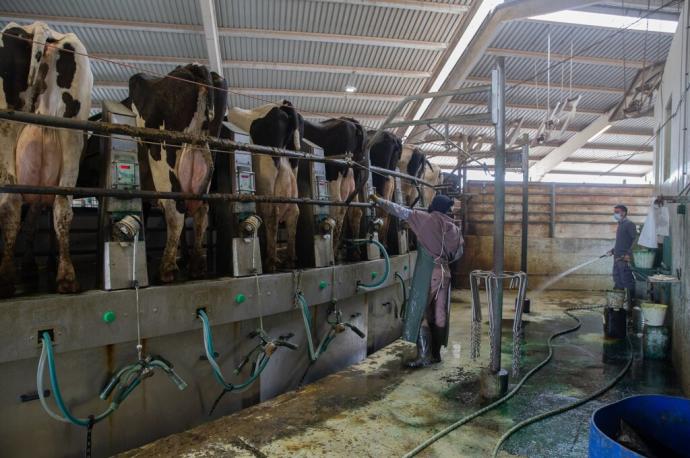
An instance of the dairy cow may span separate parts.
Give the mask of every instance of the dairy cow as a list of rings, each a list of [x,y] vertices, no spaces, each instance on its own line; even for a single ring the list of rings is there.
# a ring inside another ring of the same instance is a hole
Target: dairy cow
[[[435,186],[441,184],[441,171],[439,167],[430,163],[423,152],[417,148],[405,145],[402,154],[399,164],[400,170],[410,175],[421,179]],[[404,198],[408,205],[416,205],[421,199],[424,205],[429,205],[435,194],[436,190],[427,186],[417,185],[408,181],[404,180],[401,186]]]
[[[375,142],[370,145],[370,159],[371,165],[386,169],[394,172],[398,166],[401,157],[402,149],[402,143],[399,137],[389,132],[383,131],[379,138]],[[394,189],[395,178],[388,176],[379,173],[372,173],[372,182],[377,194],[388,200],[392,200]],[[382,237],[380,237],[382,243],[386,245],[388,239],[389,215],[380,209],[377,209],[377,216],[383,220],[383,225],[381,231]],[[373,139],[376,132],[374,129],[367,132],[369,142]]]
[[[341,156],[347,154],[351,154],[354,161],[363,161],[367,139],[365,130],[358,121],[350,118],[335,118],[319,122],[304,121],[304,137],[323,148],[325,157]],[[333,201],[344,202],[358,188],[366,176],[350,167],[327,163],[325,167],[330,197]],[[337,252],[341,241],[344,223],[348,208],[343,206],[332,206],[329,211],[336,222],[333,235],[334,252]],[[362,213],[359,208],[350,207],[348,221],[351,231],[354,236],[358,234]]]
[[[222,77],[200,65],[190,64],[185,66],[179,66],[165,77],[150,77],[144,74],[136,74],[129,79],[129,98],[125,101],[135,113],[137,126],[183,132],[188,134],[218,136],[227,105],[227,84]],[[208,145],[194,145],[171,142],[154,143],[139,142],[139,159],[141,170],[142,188],[162,192],[180,192],[203,193],[208,191],[213,171],[213,156]],[[200,201],[179,201],[159,198],[158,203],[164,211],[167,230],[167,237],[159,274],[162,282],[172,282],[177,271],[177,250],[186,215],[194,219],[194,244],[190,252],[189,275],[193,278],[202,278],[206,272],[206,259],[203,243],[208,221],[208,203]]]
[[[259,145],[299,150],[304,127],[302,118],[287,100],[280,104],[267,104],[250,110],[233,107],[227,113],[228,120],[250,134],[252,142]],[[287,231],[287,253],[285,261],[286,267],[293,267],[297,258],[295,249],[297,225],[299,209],[297,204],[283,204],[257,203],[257,212],[264,222],[264,235],[262,239],[262,252],[266,259],[264,266],[267,272],[275,271],[279,261],[277,240],[279,224],[284,223]],[[256,190],[258,195],[294,198],[298,197],[297,174],[297,161],[281,157],[274,157],[256,154],[253,158],[253,169],[256,179]]]
[[[11,23],[3,28],[0,40],[0,108],[85,120],[90,110],[93,78],[86,49],[77,36],[71,33],[63,34],[50,29],[45,23],[37,22],[26,26]],[[76,182],[84,139],[83,132],[0,121],[0,183],[8,184],[73,187]],[[57,290],[61,293],[72,293],[80,290],[69,252],[69,234],[72,218],[72,196],[1,194],[0,199],[0,218],[4,248],[0,269],[0,295],[7,297],[14,293],[15,268],[13,259],[16,237],[19,230],[22,203],[32,204],[32,214],[37,208],[52,206],[55,231],[59,250],[57,278]]]

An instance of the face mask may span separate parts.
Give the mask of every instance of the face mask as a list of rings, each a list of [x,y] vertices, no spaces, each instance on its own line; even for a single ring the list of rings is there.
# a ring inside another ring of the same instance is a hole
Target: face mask
[[[616,222],[620,221],[622,217],[621,214],[617,213],[614,213],[613,217]]]

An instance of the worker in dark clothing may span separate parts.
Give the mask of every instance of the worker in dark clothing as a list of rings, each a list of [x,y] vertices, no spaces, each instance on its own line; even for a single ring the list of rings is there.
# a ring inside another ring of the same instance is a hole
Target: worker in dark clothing
[[[630,263],[632,259],[632,248],[637,236],[637,232],[635,224],[627,218],[628,210],[626,206],[617,204],[614,208],[614,218],[618,223],[614,248],[607,253],[614,256],[613,274],[614,288],[627,290],[628,303],[630,307],[635,284]]]

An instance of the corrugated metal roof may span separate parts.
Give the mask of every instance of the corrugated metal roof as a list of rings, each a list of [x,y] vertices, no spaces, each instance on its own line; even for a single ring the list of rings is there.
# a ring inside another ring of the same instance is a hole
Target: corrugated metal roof
[[[338,43],[314,42],[303,42],[288,40],[226,37],[221,37],[220,43],[222,55],[227,59],[249,61],[272,62],[283,62],[340,66],[349,66],[405,70],[419,70],[426,71],[434,66],[439,57],[439,53],[434,51],[415,49],[381,47]]]
[[[258,0],[236,0],[228,2],[216,2],[218,26],[223,27],[236,27],[351,35],[443,42],[450,40],[456,27],[460,25],[463,16],[403,9],[392,9],[378,6],[350,5],[346,3],[321,3],[314,1]]]
[[[578,56],[589,56],[615,59],[644,60],[646,54],[646,61],[653,62],[665,59],[672,38],[672,34],[645,33],[645,31],[629,30],[619,33],[615,37],[611,37],[612,29],[564,24],[557,24],[526,20],[511,22],[505,25],[492,43],[492,47],[510,49],[537,51],[546,53],[548,49],[547,38],[550,31],[551,37],[551,52],[557,54],[570,55],[572,42],[574,54]]]

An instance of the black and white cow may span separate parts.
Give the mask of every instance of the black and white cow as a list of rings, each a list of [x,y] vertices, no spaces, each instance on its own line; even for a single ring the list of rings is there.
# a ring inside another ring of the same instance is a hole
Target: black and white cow
[[[362,161],[364,157],[366,144],[366,132],[359,122],[350,118],[335,118],[319,122],[304,121],[304,138],[323,148],[325,157],[341,156],[347,154],[351,154],[354,161]],[[330,198],[335,201],[342,202],[347,200],[355,190],[359,189],[362,180],[366,179],[366,176],[350,167],[327,163],[325,166]],[[336,223],[333,235],[334,252],[338,252],[342,236],[345,217],[348,212],[348,207],[342,206],[330,206],[330,212]],[[358,233],[362,215],[361,209],[354,207],[349,207],[348,221],[352,235],[356,237]]]
[[[165,77],[152,77],[142,74],[133,75],[129,81],[129,102],[136,115],[137,126],[183,132],[194,135],[218,136],[227,105],[227,84],[221,76],[200,65],[190,64],[185,66],[179,66]],[[142,188],[162,192],[180,192],[203,193],[208,191],[213,171],[213,156],[208,145],[194,145],[171,142],[156,143],[139,142],[139,159],[141,170]],[[163,208],[167,229],[166,244],[160,267],[160,279],[164,282],[173,282],[177,269],[177,250],[186,215],[194,219],[194,244],[190,254],[190,264],[189,273],[192,278],[202,278],[206,272],[206,258],[203,246],[204,236],[208,223],[208,204],[201,201],[179,201],[159,198],[158,203]]]
[[[461,190],[461,179],[456,173],[442,172],[442,183],[444,187],[444,193],[449,195],[454,196],[459,194]]]
[[[0,108],[85,120],[90,110],[93,78],[86,49],[77,36],[71,33],[63,34],[50,29],[45,23],[37,22],[26,26],[11,23],[4,27],[0,41]],[[84,138],[82,131],[58,129],[0,121],[0,183],[11,184],[72,187],[76,183]],[[53,219],[59,250],[57,289],[60,293],[76,293],[79,288],[69,251],[69,234],[72,218],[72,196],[1,194],[0,199],[0,217],[4,249],[0,270],[0,295],[7,297],[14,293],[15,267],[13,257],[16,238],[20,225],[22,203],[30,203],[33,212],[41,207],[53,206]]]
[[[389,132],[383,131],[378,140],[370,145],[370,157],[371,165],[386,169],[391,171],[395,171],[401,158],[402,148],[402,143],[400,138]],[[388,200],[392,200],[395,180],[392,176],[387,176],[377,173],[372,173],[372,182],[377,194]],[[377,216],[383,220],[383,225],[381,231],[382,237],[380,237],[382,243],[386,246],[388,238],[389,217],[387,213],[377,208]],[[373,138],[376,132],[375,130],[369,130],[368,135],[369,142]]]
[[[234,107],[228,110],[227,116],[229,121],[250,134],[252,144],[295,150],[299,150],[304,127],[302,118],[287,100],[279,105],[270,103],[250,110]],[[277,241],[279,224],[284,223],[287,231],[287,252],[286,267],[293,267],[297,259],[295,247],[299,209],[297,204],[283,204],[257,203],[257,212],[263,221],[262,253],[266,260],[264,267],[267,272],[274,272],[279,262]],[[256,154],[253,158],[253,169],[256,179],[257,195],[294,198],[298,197],[297,172],[297,161],[288,159]]]
[[[441,172],[440,167],[430,163],[425,154],[418,148],[406,145],[404,145],[399,165],[400,170],[410,175],[421,179],[435,186],[441,184]],[[436,193],[436,190],[427,186],[417,185],[406,180],[402,181],[401,186],[404,199],[408,205],[415,205],[421,200],[428,206]]]

